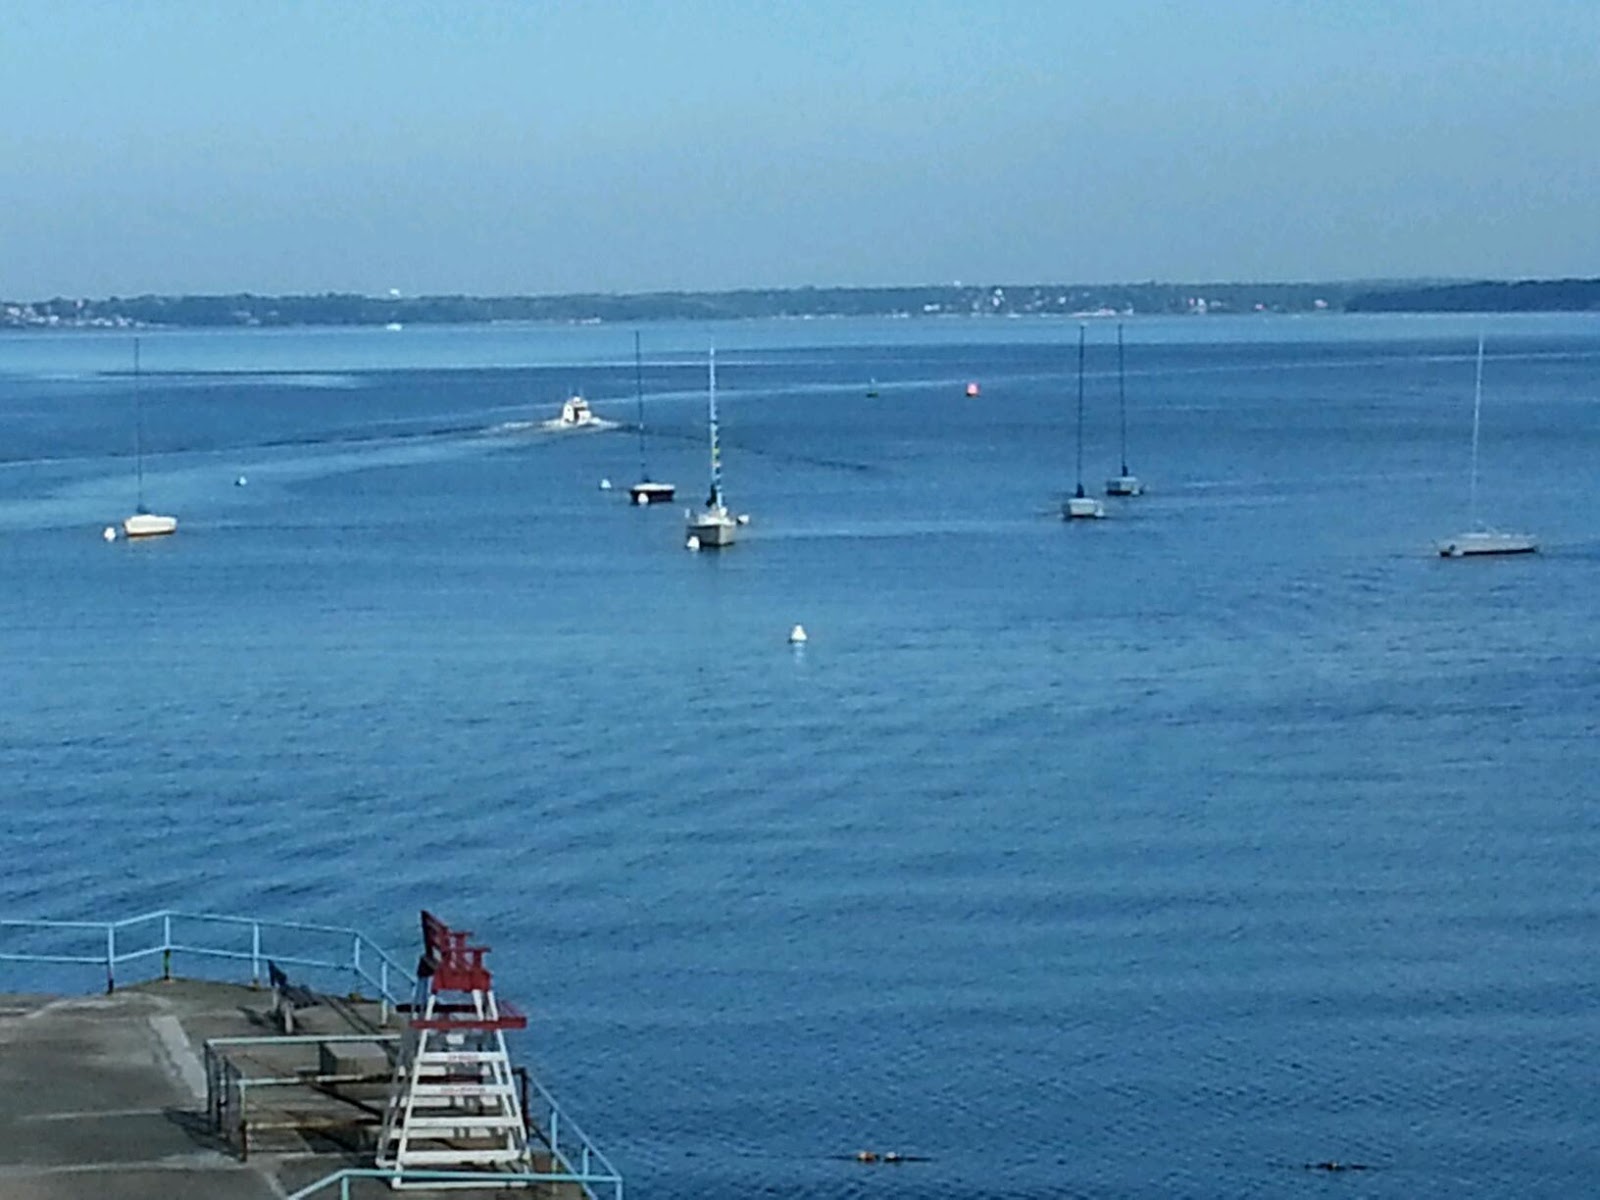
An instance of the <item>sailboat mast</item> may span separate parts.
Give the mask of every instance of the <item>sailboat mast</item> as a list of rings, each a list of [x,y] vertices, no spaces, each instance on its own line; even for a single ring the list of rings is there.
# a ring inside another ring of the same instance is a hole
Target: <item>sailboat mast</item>
[[[642,363],[640,335],[637,329],[634,333],[635,353],[636,393],[638,416],[638,432],[641,481],[648,479],[645,450],[645,421],[642,385]]]
[[[133,340],[134,360],[134,385],[136,408],[136,468],[137,490],[137,511],[144,512],[142,450],[144,417],[143,413],[140,339],[136,336]]]
[[[1484,356],[1484,336],[1480,332],[1477,349],[1469,482],[1469,521],[1472,528],[1477,527],[1477,485],[1481,402]]]
[[[1124,327],[1120,322],[1117,327],[1119,410],[1121,458],[1121,475],[1125,478],[1130,474],[1127,463],[1126,438],[1127,429],[1126,414],[1124,356]]]
[[[1084,409],[1084,372],[1086,325],[1080,322],[1078,345],[1077,374],[1076,494],[1080,498],[1085,496],[1083,481],[1083,431]]]
[[[716,401],[716,376],[715,351],[714,345],[709,349],[708,370],[708,401],[711,477],[711,488],[708,504],[714,507],[719,507],[723,505],[721,474],[720,449]]]

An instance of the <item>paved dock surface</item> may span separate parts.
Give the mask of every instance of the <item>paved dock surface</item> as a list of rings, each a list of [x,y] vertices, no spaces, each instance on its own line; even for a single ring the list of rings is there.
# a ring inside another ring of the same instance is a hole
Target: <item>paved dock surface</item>
[[[268,1035],[276,1032],[269,991],[228,984],[174,981],[136,985],[110,996],[63,997],[0,995],[0,1200],[251,1200],[284,1196],[345,1166],[370,1166],[370,1131],[336,1131],[304,1133],[276,1129],[242,1162],[237,1147],[212,1129],[207,1114],[203,1046],[207,1038]],[[300,1012],[301,1033],[340,1033],[373,1029],[371,1007],[334,1002]],[[359,1181],[351,1195],[370,1197],[396,1194],[377,1181]],[[420,1197],[445,1193],[406,1191]]]

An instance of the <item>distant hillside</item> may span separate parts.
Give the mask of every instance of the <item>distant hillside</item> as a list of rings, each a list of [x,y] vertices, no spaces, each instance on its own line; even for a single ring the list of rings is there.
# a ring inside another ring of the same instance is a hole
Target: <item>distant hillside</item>
[[[482,297],[468,296],[368,296],[353,294],[266,296],[252,294],[115,297],[104,299],[58,298],[28,302],[0,302],[0,328],[74,328],[336,326],[402,324],[471,324],[518,321],[636,323],[657,320],[720,320],[764,318],[895,317],[918,319],[957,317],[1072,317],[1084,314],[1192,314],[1334,312],[1600,311],[1600,279],[1583,280],[1451,283],[1417,280],[1404,282],[1178,283],[943,285],[860,288],[749,289],[732,291]]]
[[[1600,311],[1600,279],[1569,279],[1565,280],[1491,281],[1369,292],[1352,296],[1346,301],[1345,310],[1352,312],[1469,312]]]
[[[1152,282],[1117,284],[938,285],[865,288],[750,289],[734,291],[491,297],[456,296],[378,297],[349,294],[294,296],[227,295],[114,297],[107,299],[56,298],[29,302],[0,302],[0,327],[203,327],[317,325],[458,324],[504,321],[636,322],[665,319],[692,320],[882,316],[905,318],[1071,316],[1083,313],[1207,314],[1212,313],[1337,311],[1351,294],[1372,289],[1375,283],[1168,283]]]

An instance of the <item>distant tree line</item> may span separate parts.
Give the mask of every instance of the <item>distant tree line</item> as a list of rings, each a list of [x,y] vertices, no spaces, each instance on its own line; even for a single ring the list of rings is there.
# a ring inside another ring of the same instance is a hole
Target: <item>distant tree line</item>
[[[1346,310],[1353,312],[1485,312],[1600,311],[1600,279],[1566,279],[1562,280],[1488,281],[1370,292],[1354,295],[1346,303]]]
[[[1269,283],[1173,284],[1150,282],[1106,285],[943,285],[861,288],[748,289],[735,291],[482,297],[462,295],[402,297],[333,293],[317,295],[267,296],[253,294],[113,297],[104,299],[56,298],[26,303],[0,303],[0,324],[127,325],[210,327],[321,325],[460,324],[512,321],[634,322],[669,319],[691,320],[881,316],[920,318],[951,316],[1061,316],[1100,311],[1160,313],[1337,309],[1355,284]]]
[[[937,285],[863,288],[807,288],[625,294],[580,293],[542,296],[369,296],[346,293],[276,296],[250,294],[114,297],[104,299],[58,298],[31,302],[0,302],[0,326],[122,327],[139,326],[215,327],[419,324],[465,324],[524,321],[635,323],[644,321],[891,316],[922,319],[953,316],[1068,317],[1083,313],[1196,314],[1266,312],[1522,311],[1600,310],[1600,279],[1450,284],[1428,283],[1165,283],[1154,281],[1120,284]]]

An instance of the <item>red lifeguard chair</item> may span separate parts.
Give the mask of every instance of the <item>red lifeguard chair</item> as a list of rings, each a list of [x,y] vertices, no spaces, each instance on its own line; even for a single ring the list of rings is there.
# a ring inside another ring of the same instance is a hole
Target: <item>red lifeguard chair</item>
[[[377,1149],[376,1164],[396,1171],[390,1186],[429,1188],[453,1185],[435,1181],[407,1183],[402,1176],[406,1169],[481,1171],[491,1177],[496,1171],[529,1169],[528,1132],[505,1039],[506,1030],[526,1028],[526,1016],[497,1001],[484,959],[489,947],[470,945],[471,933],[452,929],[425,910],[421,915],[424,951],[419,963],[416,999],[409,1009],[409,1026],[399,1052]],[[453,1186],[484,1186],[472,1181]]]

